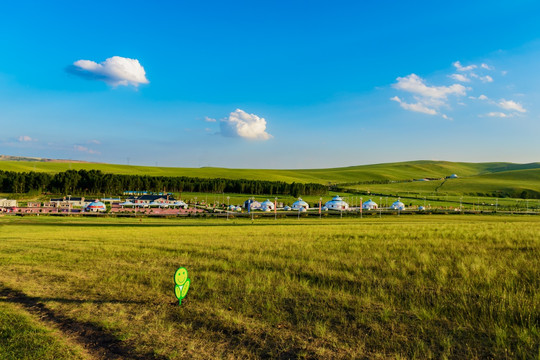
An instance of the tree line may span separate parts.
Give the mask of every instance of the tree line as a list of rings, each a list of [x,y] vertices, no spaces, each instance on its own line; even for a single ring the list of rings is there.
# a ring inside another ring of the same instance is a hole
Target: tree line
[[[0,170],[0,192],[7,193],[24,193],[35,191],[65,194],[91,195],[95,194],[119,195],[127,190],[160,192],[164,191],[171,192],[235,193],[259,195],[291,195],[295,197],[302,195],[327,195],[328,187],[324,185],[315,183],[289,183],[278,181],[269,181],[238,179],[207,178],[187,177],[172,177],[137,175],[124,175],[104,173],[99,170],[70,170],[54,174],[38,172],[16,172]]]

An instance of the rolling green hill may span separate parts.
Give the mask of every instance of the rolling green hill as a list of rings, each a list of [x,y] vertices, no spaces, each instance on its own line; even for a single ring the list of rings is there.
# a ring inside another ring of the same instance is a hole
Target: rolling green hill
[[[508,194],[505,196],[519,196],[523,191],[540,196],[540,163],[517,164],[500,162],[482,163],[449,162],[445,161],[416,161],[368,165],[323,169],[304,169],[288,170],[266,169],[237,169],[208,167],[198,168],[186,168],[135,166],[97,163],[40,161],[10,161],[0,161],[0,170],[23,172],[32,171],[54,173],[71,169],[76,170],[83,169],[87,170],[96,169],[106,173],[133,175],[166,176],[182,176],[208,178],[220,178],[283,181],[288,183],[297,182],[307,183],[338,184],[352,189],[382,193],[427,193],[488,195],[499,194]],[[445,181],[439,180],[424,182],[410,181],[414,179],[429,178],[443,178],[454,173],[458,174],[459,178]]]
[[[97,169],[107,173],[158,176],[184,176],[208,178],[219,178],[265,180],[271,180],[293,182],[341,183],[392,180],[396,181],[430,177],[434,178],[443,177],[455,173],[462,177],[526,169],[540,169],[540,163],[521,164],[507,163],[472,163],[437,161],[417,161],[368,165],[337,168],[319,169],[278,170],[270,169],[237,169],[208,167],[198,168],[185,168],[136,166],[96,163],[45,162],[35,161],[0,161],[0,170],[21,172],[34,171],[54,173],[68,170],[91,169]]]

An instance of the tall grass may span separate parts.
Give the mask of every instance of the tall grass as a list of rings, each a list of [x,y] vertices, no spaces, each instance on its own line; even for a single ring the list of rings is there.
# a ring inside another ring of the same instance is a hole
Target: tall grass
[[[62,220],[40,219],[4,222],[0,229],[0,277],[6,287],[20,290],[44,303],[49,309],[80,321],[94,323],[141,352],[151,351],[171,358],[460,358],[534,358],[539,356],[540,221],[533,218],[492,217],[487,218],[462,216],[458,218],[437,217],[348,220],[288,220],[234,221],[145,220],[141,223],[125,220]],[[186,266],[192,282],[189,292],[180,307],[174,295],[172,275],[178,266]]]

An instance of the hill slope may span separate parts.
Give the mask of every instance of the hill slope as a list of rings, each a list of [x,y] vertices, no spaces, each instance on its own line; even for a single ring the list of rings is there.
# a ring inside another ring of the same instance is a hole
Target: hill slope
[[[236,169],[207,167],[203,168],[184,168],[136,166],[96,163],[48,162],[34,161],[0,161],[0,170],[23,172],[33,171],[55,173],[71,169],[75,170],[84,169],[88,170],[97,169],[107,173],[158,176],[183,176],[209,178],[249,179],[258,180],[272,180],[289,182],[344,183],[355,183],[371,181],[383,181],[387,180],[398,181],[429,177],[436,178],[444,177],[454,173],[462,177],[467,177],[493,173],[527,169],[540,169],[540,163],[521,164],[507,163],[472,163],[437,161],[416,161],[356,166],[339,168],[317,169],[280,170],[268,169]]]

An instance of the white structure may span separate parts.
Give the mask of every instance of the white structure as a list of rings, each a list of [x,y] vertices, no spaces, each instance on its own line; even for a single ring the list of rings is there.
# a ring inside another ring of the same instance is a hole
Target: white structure
[[[290,206],[286,206],[282,209],[285,211],[290,211],[291,209],[291,207]]]
[[[420,211],[424,211],[425,209],[425,207],[423,206],[419,206],[418,209]]]
[[[261,209],[264,211],[270,211],[274,210],[275,206],[274,203],[267,199],[267,200],[262,203],[261,205]]]
[[[106,211],[106,206],[103,202],[99,201],[94,201],[87,205],[85,209],[87,211],[98,212],[102,212]]]
[[[0,199],[0,207],[17,207],[17,200],[11,200],[3,198],[4,199]]]
[[[391,209],[396,210],[405,210],[405,206],[398,198],[398,200],[394,202],[391,206]]]
[[[346,210],[349,208],[349,204],[342,200],[342,198],[338,196],[336,196],[331,200],[329,201],[324,205],[327,209],[332,210]]]
[[[373,200],[369,199],[368,201],[363,203],[362,206],[363,209],[366,210],[378,209],[378,206]]]
[[[458,178],[457,174],[453,174],[448,177],[452,179]]]
[[[292,209],[294,210],[298,210],[303,209],[307,210],[309,209],[309,205],[304,201],[300,198],[297,201],[292,204]]]
[[[175,202],[170,204],[171,205],[177,207],[179,207],[183,209],[187,209],[188,207],[188,205],[184,202],[181,200],[179,200]]]
[[[261,208],[261,203],[258,202],[258,201],[250,199],[249,199],[244,202],[244,207],[245,209],[256,210],[260,210]]]

